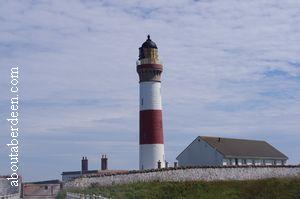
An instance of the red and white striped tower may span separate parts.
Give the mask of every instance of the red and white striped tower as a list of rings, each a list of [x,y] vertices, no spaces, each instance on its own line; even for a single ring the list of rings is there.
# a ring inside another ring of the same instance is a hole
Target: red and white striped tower
[[[158,58],[158,53],[156,44],[151,40],[148,34],[148,38],[142,45],[139,49],[139,58],[137,62],[137,71],[139,75],[140,91],[140,133],[139,162],[139,166],[140,170],[157,168],[159,160],[161,163],[161,167],[163,168],[165,164],[163,131],[162,120],[161,86],[161,76],[163,69],[163,67]]]

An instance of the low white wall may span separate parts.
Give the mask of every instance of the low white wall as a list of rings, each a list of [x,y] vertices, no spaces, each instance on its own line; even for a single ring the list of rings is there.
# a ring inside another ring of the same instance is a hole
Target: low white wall
[[[124,184],[138,182],[163,181],[194,181],[199,180],[206,181],[229,180],[244,180],[257,179],[270,178],[277,177],[275,178],[290,177],[300,177],[300,166],[280,166],[274,167],[226,167],[204,168],[182,168],[147,172],[137,173],[133,173],[120,175],[116,175],[97,177],[86,177],[78,178],[65,184],[65,188],[83,188],[91,186],[93,184],[100,186],[108,186],[116,184]]]
[[[0,196],[3,196],[12,194],[16,194],[19,190],[19,188],[17,187],[12,187],[9,180],[5,179],[9,177],[10,176],[0,176]]]
[[[0,196],[0,199],[20,199],[20,194],[18,193],[16,194],[12,194]]]
[[[108,199],[106,198],[101,196],[91,195],[87,195],[76,193],[67,192],[67,194],[66,199]]]

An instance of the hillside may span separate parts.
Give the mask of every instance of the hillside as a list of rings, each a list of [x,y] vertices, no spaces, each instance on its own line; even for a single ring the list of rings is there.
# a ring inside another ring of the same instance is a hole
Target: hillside
[[[138,183],[123,185],[116,185],[108,187],[93,187],[83,190],[74,190],[72,191],[84,193],[100,195],[115,199],[124,199],[126,198],[139,199],[143,198],[148,199],[155,199],[164,198],[162,199],[191,198],[216,199],[220,198],[224,199],[243,198],[248,199],[262,198],[266,199],[268,198],[272,199],[283,198],[300,198],[300,178],[296,178],[276,179],[272,179],[241,181],[229,181],[207,182],[162,182]]]

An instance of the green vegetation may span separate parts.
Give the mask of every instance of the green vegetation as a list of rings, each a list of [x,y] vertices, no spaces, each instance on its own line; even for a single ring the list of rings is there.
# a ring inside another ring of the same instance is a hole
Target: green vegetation
[[[296,199],[300,199],[300,178],[278,179],[273,179],[241,181],[229,181],[207,182],[162,182],[138,183],[123,185],[116,185],[108,187],[96,187],[96,186],[83,190],[72,190],[75,192],[100,195],[115,199],[123,199],[127,198],[138,199],[181,199],[185,198],[210,199],[236,199],[240,198],[247,199],[287,199],[291,198]]]
[[[61,190],[56,197],[56,199],[65,199],[66,197],[66,191],[65,190]]]

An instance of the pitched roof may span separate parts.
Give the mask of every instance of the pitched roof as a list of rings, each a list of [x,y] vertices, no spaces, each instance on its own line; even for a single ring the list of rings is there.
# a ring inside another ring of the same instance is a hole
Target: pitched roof
[[[22,184],[60,184],[60,182],[57,178],[57,180],[50,180],[44,181],[30,182],[26,182]]]
[[[283,159],[287,159],[289,158],[268,143],[264,141],[256,140],[237,139],[227,138],[212,137],[202,136],[197,137],[201,139],[202,139],[226,157],[247,157],[266,158]]]
[[[98,173],[98,170],[89,170],[85,171],[81,172],[83,171],[70,171],[62,172],[61,176],[62,175],[76,175],[85,174],[89,174]]]
[[[126,170],[87,170],[89,171],[84,171],[82,174],[82,171],[72,171],[62,172],[61,176],[62,175],[79,175],[84,174],[82,175],[89,174],[110,174],[129,172]]]

